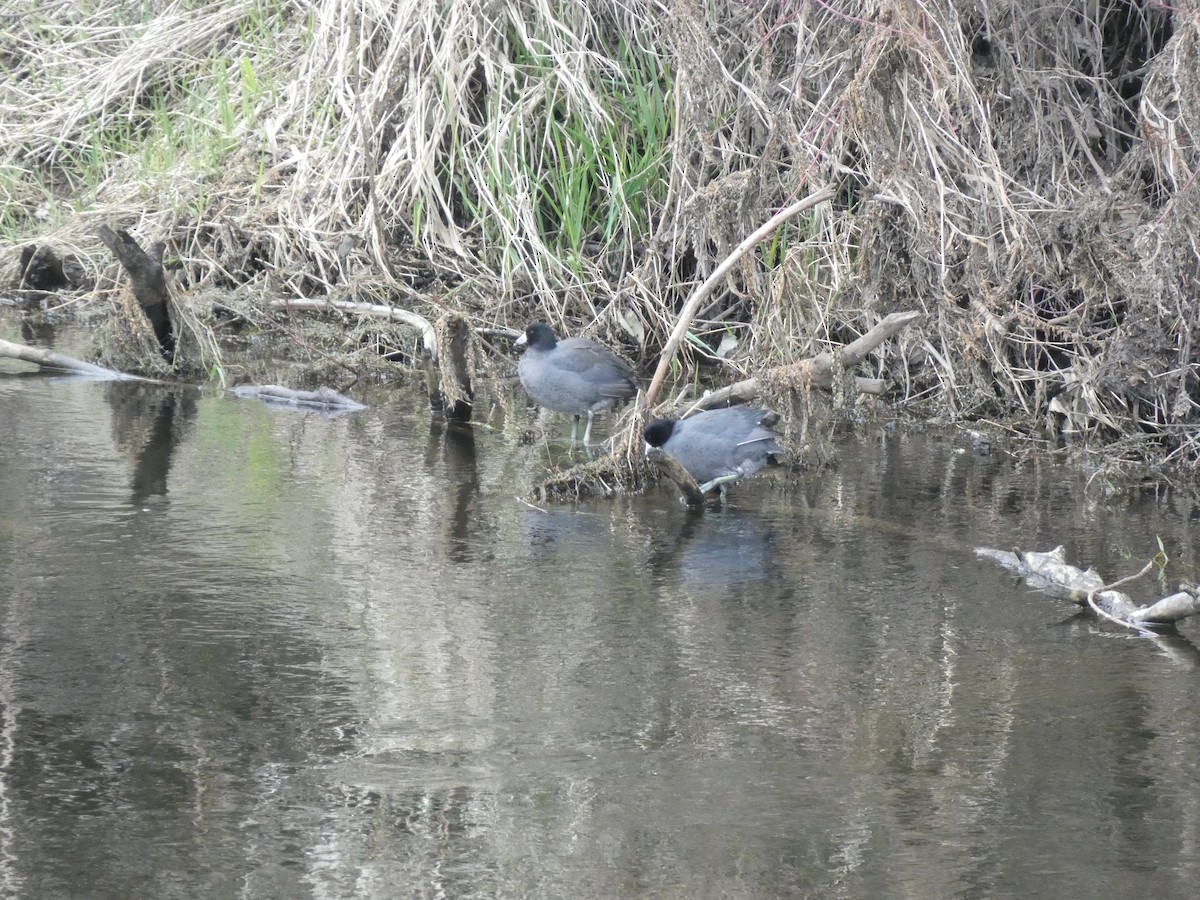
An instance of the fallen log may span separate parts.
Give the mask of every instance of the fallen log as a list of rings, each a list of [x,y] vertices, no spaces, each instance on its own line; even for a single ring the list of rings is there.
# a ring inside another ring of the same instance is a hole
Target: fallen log
[[[35,364],[44,369],[71,372],[103,379],[149,381],[142,377],[128,374],[60,354],[50,350],[17,344],[4,340],[0,340],[0,358],[16,359]]]
[[[1200,595],[1192,585],[1180,585],[1177,592],[1154,602],[1139,606],[1128,596],[1114,588],[1149,572],[1154,564],[1153,560],[1136,574],[1108,585],[1093,569],[1082,570],[1066,562],[1064,548],[1060,546],[1048,552],[1022,551],[1018,549],[1007,551],[981,547],[974,550],[977,556],[987,558],[1022,577],[1028,585],[1050,595],[1090,609],[1102,618],[1140,632],[1149,632],[1153,629],[1173,628],[1177,622],[1200,613]]]
[[[231,393],[239,397],[258,399],[269,402],[339,411],[357,411],[368,407],[326,387],[321,387],[314,391],[302,391],[275,385],[242,385],[232,389]]]

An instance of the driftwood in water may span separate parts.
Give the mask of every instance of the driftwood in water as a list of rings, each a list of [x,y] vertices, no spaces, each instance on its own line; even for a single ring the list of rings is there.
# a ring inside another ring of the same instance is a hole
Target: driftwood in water
[[[660,448],[649,448],[646,452],[647,458],[662,470],[679,488],[688,506],[697,507],[703,506],[705,495],[701,492],[698,484],[688,471],[676,460],[667,454]]]
[[[118,260],[129,276],[134,296],[149,321],[164,356],[169,356],[174,352],[175,336],[169,313],[169,291],[162,261],[165,245],[161,240],[152,245],[147,254],[124,229],[116,232],[102,224],[97,230],[100,238]]]
[[[1177,592],[1147,605],[1139,606],[1128,595],[1113,589],[1149,571],[1153,564],[1149,564],[1135,575],[1107,585],[1093,569],[1082,570],[1066,563],[1064,549],[1060,546],[1049,552],[1022,551],[1017,549],[1006,551],[987,548],[975,548],[976,555],[990,559],[1020,576],[1030,585],[1050,595],[1093,610],[1100,617],[1136,630],[1144,631],[1154,627],[1171,627],[1179,621],[1200,612],[1200,597],[1193,586],[1181,585]]]
[[[67,371],[101,378],[144,381],[145,379],[66,356],[50,350],[31,347],[0,340],[0,358],[11,358],[35,364],[45,369]]]
[[[796,386],[807,385],[829,389],[833,384],[835,371],[851,369],[860,362],[882,342],[894,336],[921,316],[918,311],[889,314],[865,334],[836,351],[826,351],[806,360],[771,369],[760,377],[747,379],[708,394],[695,404],[696,408],[704,409],[752,401],[758,396],[761,382],[769,380]],[[861,393],[881,394],[884,385],[879,379],[855,378],[856,386]]]
[[[472,335],[466,321],[452,314],[443,317],[436,328],[429,320],[419,314],[392,306],[337,300],[282,299],[268,302],[268,308],[289,311],[339,312],[352,313],[404,324],[419,330],[422,337],[422,353],[431,410],[436,414],[460,421],[470,421],[472,390],[469,360],[469,345]]]
[[[235,396],[260,399],[265,401],[340,411],[352,411],[365,409],[365,406],[327,387],[321,387],[314,391],[302,391],[275,385],[242,385],[231,390]]]
[[[35,364],[45,369],[70,372],[112,380],[150,381],[139,376],[124,373],[63,355],[53,351],[17,344],[0,339],[0,358],[15,359]],[[233,389],[232,393],[241,397],[251,397],[269,401],[327,409],[348,411],[365,409],[365,406],[331,389],[323,387],[313,391],[299,391],[275,385],[245,385]]]

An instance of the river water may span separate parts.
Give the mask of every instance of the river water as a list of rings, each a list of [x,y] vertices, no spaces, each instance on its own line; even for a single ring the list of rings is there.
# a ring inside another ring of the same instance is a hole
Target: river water
[[[690,515],[669,486],[642,496],[539,508],[521,499],[547,464],[547,445],[517,440],[525,421],[471,431],[440,427],[412,394],[381,394],[360,414],[332,416],[170,387],[0,374],[0,896],[40,898],[572,898],[1195,897],[1200,883],[1200,663],[1191,622],[1173,640],[1146,639],[1105,626],[1025,587],[971,551],[977,545],[1047,549],[1056,544],[1112,579],[1137,570],[1162,544],[1172,559],[1166,578],[1131,586],[1145,600],[1196,574],[1192,500],[1161,488],[1106,494],[1106,484],[1049,458],[1020,461],[882,427],[841,443],[834,466],[820,473],[772,474],[733,488],[725,507]]]

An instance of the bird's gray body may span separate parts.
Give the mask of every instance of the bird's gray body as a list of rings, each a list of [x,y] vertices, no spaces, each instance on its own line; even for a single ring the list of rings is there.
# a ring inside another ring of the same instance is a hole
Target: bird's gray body
[[[657,446],[676,460],[690,473],[705,491],[754,474],[766,464],[770,457],[785,452],[777,442],[778,434],[762,423],[774,414],[760,408],[739,406],[704,411],[682,420],[656,420],[646,428],[646,440],[653,446]]]
[[[557,412],[579,415],[589,412],[602,412],[633,396],[637,388],[632,367],[617,355],[587,338],[575,337],[561,340],[549,352],[530,345],[518,363],[518,376],[524,389],[537,404]]]
[[[606,411],[636,394],[638,389],[635,372],[628,362],[610,350],[586,337],[573,337],[558,341],[550,327],[536,322],[527,329],[525,337],[519,343],[526,347],[517,369],[519,379],[526,392],[538,405],[557,412],[588,416],[588,429],[585,433],[585,444],[589,438],[593,413]]]

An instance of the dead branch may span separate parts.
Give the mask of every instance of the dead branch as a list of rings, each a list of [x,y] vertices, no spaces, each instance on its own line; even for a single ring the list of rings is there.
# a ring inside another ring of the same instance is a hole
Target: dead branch
[[[80,360],[49,350],[21,345],[0,339],[0,358],[16,359],[35,364],[45,369],[65,371],[113,380],[133,380],[144,381],[149,380],[137,376],[124,373]]]
[[[169,312],[169,290],[162,261],[165,245],[161,240],[152,245],[149,252],[143,251],[139,244],[123,229],[115,232],[106,225],[100,225],[97,231],[102,241],[114,255],[129,276],[134,296],[149,321],[162,352],[169,356],[174,350],[175,336]]]
[[[1067,600],[1079,606],[1091,609],[1103,618],[1139,631],[1154,627],[1171,626],[1185,618],[1200,613],[1200,597],[1191,586],[1181,585],[1176,593],[1150,604],[1139,606],[1127,595],[1113,588],[1143,575],[1152,568],[1150,563],[1138,573],[1107,585],[1093,569],[1082,570],[1066,563],[1064,548],[1060,546],[1048,552],[975,548],[976,555],[987,558],[1022,577],[1026,583],[1054,597]]]
[[[382,319],[407,325],[417,329],[421,332],[424,349],[436,364],[438,357],[437,340],[433,324],[427,319],[417,313],[391,306],[350,301],[326,300],[283,299],[268,301],[267,308],[291,311],[310,311],[323,312],[334,310]]]
[[[809,359],[772,369],[763,376],[798,386],[805,384],[826,388],[832,387],[835,369],[849,369],[856,365],[880,344],[890,338],[920,317],[920,312],[910,311],[888,315],[864,335],[837,351],[827,351]],[[760,378],[755,376],[705,395],[695,408],[704,409],[754,400],[759,392]],[[883,382],[877,379],[856,378],[856,386],[862,393],[879,394],[883,389]]]
[[[1120,579],[1102,588],[1094,589],[1087,594],[1087,604],[1097,615],[1114,623],[1140,631],[1147,630],[1140,626],[1112,615],[1100,607],[1096,600],[1096,595],[1100,590],[1111,591],[1118,586],[1128,583],[1141,577],[1150,572],[1155,564],[1152,559],[1137,573]]]
[[[700,490],[698,484],[688,471],[676,460],[658,448],[650,448],[646,454],[647,458],[660,468],[679,488],[688,506],[699,507],[704,505],[704,495]]]
[[[680,312],[676,325],[660,356],[658,365],[647,393],[646,408],[652,407],[679,348],[702,302],[731,270],[738,260],[787,220],[819,204],[833,199],[836,193],[833,187],[826,186],[778,212],[736,246],[694,293]]]

